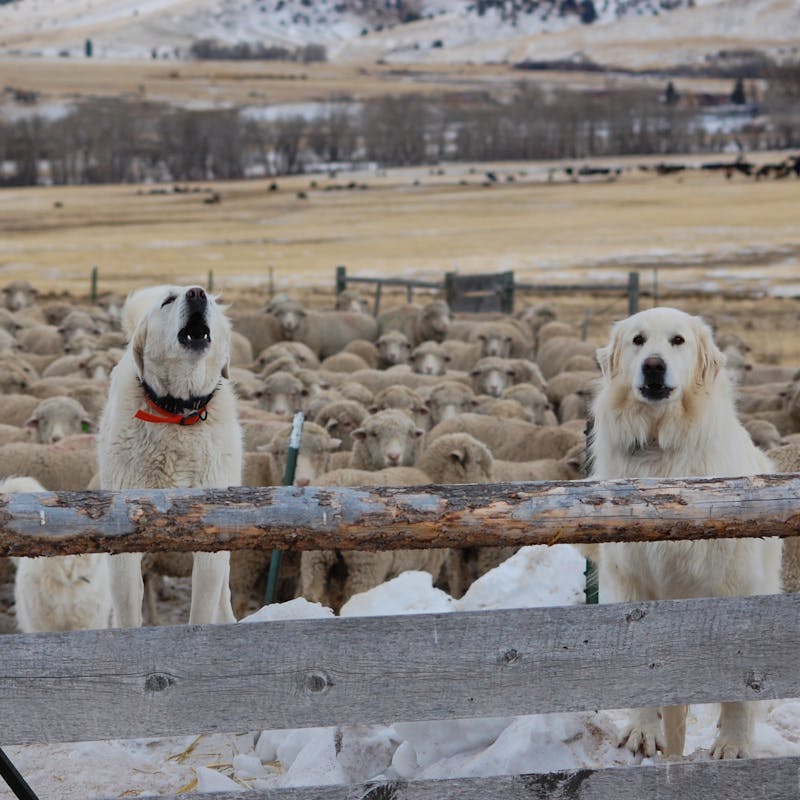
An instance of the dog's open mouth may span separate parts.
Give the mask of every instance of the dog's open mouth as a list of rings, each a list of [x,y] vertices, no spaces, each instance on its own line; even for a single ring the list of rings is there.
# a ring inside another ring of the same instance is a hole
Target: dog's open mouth
[[[670,396],[674,389],[674,388],[661,383],[656,384],[645,384],[638,388],[641,394],[646,400],[655,401],[666,399]]]
[[[186,325],[178,332],[178,341],[183,346],[193,350],[203,350],[211,344],[210,330],[206,322],[205,314],[202,312],[194,312],[190,316]]]

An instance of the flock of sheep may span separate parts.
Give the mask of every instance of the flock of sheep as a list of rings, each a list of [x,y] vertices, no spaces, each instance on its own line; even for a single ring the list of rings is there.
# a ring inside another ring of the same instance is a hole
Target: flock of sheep
[[[297,486],[367,486],[581,479],[584,475],[585,430],[598,370],[594,355],[598,342],[582,341],[577,326],[558,320],[556,308],[544,304],[527,307],[514,315],[454,315],[442,300],[391,309],[374,318],[356,291],[338,294],[335,310],[313,310],[284,295],[274,297],[262,311],[230,314],[234,324],[231,377],[237,393],[245,446],[243,486],[280,485],[285,472],[292,414],[302,410],[306,418],[294,481]],[[0,315],[0,392],[4,393],[0,429],[0,478],[30,477],[49,490],[80,490],[97,487],[94,433],[107,395],[108,375],[126,347],[120,303],[85,307],[61,301],[40,302],[32,286],[19,280],[5,287]],[[512,554],[507,548],[375,552],[331,551],[286,554],[278,599],[300,596],[338,609],[352,596],[410,569],[427,570],[452,596],[461,596],[473,580]],[[747,344],[732,331],[715,333],[738,387],[740,413],[756,445],[768,451],[779,471],[800,471],[800,382],[795,368],[751,363]],[[261,600],[270,552],[240,551],[231,554],[231,589],[237,618]],[[157,553],[145,556],[146,619],[159,622],[156,600],[162,575],[190,576],[191,553]],[[800,590],[800,555],[793,539],[784,550],[785,589]],[[46,560],[63,564],[60,580],[79,580],[88,555]],[[17,593],[17,625],[26,632],[45,628]],[[53,625],[63,629],[88,626],[80,614],[66,614]],[[0,583],[13,580],[15,566],[0,557]],[[14,491],[13,483],[0,481],[0,492]],[[30,560],[21,559],[17,580]]]

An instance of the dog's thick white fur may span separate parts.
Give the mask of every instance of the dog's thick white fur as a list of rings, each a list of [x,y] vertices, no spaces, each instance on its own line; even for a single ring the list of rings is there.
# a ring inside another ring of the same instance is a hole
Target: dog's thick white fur
[[[100,489],[178,488],[221,488],[241,484],[242,436],[238,421],[235,396],[229,381],[230,324],[222,309],[198,287],[163,286],[144,289],[131,295],[122,314],[131,340],[123,357],[112,372],[108,400],[101,419],[98,437]],[[230,603],[228,552],[194,554],[190,619],[191,624],[231,622],[235,620]],[[142,598],[141,553],[112,556],[111,565],[114,623],[122,628],[142,625]],[[192,425],[150,422],[135,418],[137,411],[153,411],[146,401],[143,383],[150,387],[155,395],[185,401],[188,414],[190,400],[214,394],[207,406],[207,419]],[[201,310],[200,298],[206,298]]]
[[[111,600],[109,578],[109,556],[105,554],[82,554],[78,555],[16,559],[16,571],[14,593],[17,624],[22,632],[27,633],[109,627],[111,612]],[[29,477],[14,477],[0,481],[0,493],[31,493],[46,491],[39,482]]]
[[[604,377],[594,403],[594,430],[590,447],[594,463],[593,477],[599,479],[647,477],[746,476],[774,471],[768,458],[755,446],[737,418],[723,355],[714,344],[710,328],[699,318],[671,308],[656,308],[636,314],[614,325],[608,346],[597,351]],[[712,541],[605,544],[599,547],[600,590],[603,601],[627,601],[766,594],[780,592],[781,541],[776,539],[721,539]],[[670,756],[682,754],[685,738],[686,706],[658,709],[639,709],[622,740],[630,750],[652,757],[657,749]],[[754,728],[753,703],[723,703],[712,758],[742,758],[752,751]]]

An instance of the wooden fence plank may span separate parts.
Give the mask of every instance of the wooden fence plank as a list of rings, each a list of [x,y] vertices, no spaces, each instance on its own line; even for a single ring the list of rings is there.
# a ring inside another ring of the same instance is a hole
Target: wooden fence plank
[[[767,597],[690,600],[444,614],[74,632],[3,637],[0,653],[0,714],[3,744],[140,737],[215,732],[530,714],[698,702],[800,697],[800,594]]]
[[[162,800],[488,800],[642,800],[695,800],[796,800],[800,792],[800,758],[766,758],[734,761],[683,762],[645,766],[575,770],[552,773],[418,781],[375,782],[351,786],[334,786],[219,793],[187,794],[162,798]]]
[[[129,552],[166,550],[297,549],[384,549],[625,541],[679,540],[727,537],[800,536],[800,474],[733,478],[662,479],[396,487],[352,488],[278,487],[110,492],[71,492],[0,495],[0,555],[28,556],[99,552]]]

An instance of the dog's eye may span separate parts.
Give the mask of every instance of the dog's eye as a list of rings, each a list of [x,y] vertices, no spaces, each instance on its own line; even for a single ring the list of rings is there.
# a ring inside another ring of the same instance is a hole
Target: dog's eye
[[[672,346],[679,346],[685,343],[685,338],[680,335],[676,335],[671,338],[670,342]]]
[[[644,336],[641,334],[637,334],[633,339],[633,344],[637,346],[643,346],[646,340]]]
[[[166,306],[175,301],[177,297],[176,295],[169,295],[163,302],[161,306],[162,308]]]

